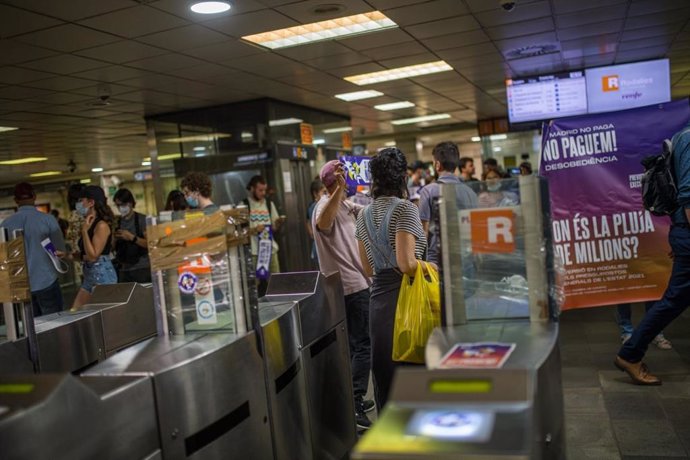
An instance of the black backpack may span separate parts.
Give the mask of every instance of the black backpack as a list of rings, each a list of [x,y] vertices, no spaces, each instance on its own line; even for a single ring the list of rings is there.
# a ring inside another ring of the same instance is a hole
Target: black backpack
[[[658,216],[671,215],[680,207],[677,201],[678,192],[674,173],[673,156],[673,147],[671,141],[667,139],[663,141],[661,154],[649,156],[645,158],[641,162],[645,169],[642,179],[642,196],[644,208],[648,210],[653,214]]]

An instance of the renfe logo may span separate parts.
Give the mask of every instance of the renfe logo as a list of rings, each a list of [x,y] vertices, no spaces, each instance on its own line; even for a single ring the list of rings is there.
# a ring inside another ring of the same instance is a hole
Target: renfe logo
[[[607,75],[602,77],[602,88],[604,92],[618,91],[620,87],[619,76],[617,75]]]
[[[471,212],[471,225],[472,251],[475,253],[511,253],[515,251],[514,222],[514,215],[512,210],[508,209],[489,209],[485,210],[475,210]]]

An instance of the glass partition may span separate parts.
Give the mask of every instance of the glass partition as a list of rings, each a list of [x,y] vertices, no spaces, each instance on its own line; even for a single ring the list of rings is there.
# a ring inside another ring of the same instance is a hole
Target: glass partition
[[[554,287],[553,261],[548,228],[548,198],[545,181],[535,176],[525,176],[518,179],[510,179],[442,185],[439,206],[440,245],[445,298],[446,324],[462,324],[474,320],[525,318],[544,320],[555,317],[558,310]],[[476,207],[471,197],[472,193],[477,195]]]

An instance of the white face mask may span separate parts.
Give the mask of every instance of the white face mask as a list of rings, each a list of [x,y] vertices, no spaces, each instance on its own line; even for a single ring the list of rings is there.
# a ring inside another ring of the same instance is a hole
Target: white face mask
[[[488,183],[487,186],[487,190],[491,192],[496,192],[500,190],[501,188],[501,184],[498,182],[494,183]]]
[[[128,205],[123,205],[118,207],[119,212],[121,216],[127,216],[131,211],[131,207]]]

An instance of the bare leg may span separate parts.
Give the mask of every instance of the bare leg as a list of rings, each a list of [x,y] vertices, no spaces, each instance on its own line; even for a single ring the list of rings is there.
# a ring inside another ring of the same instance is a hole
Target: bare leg
[[[82,306],[89,302],[90,298],[91,298],[91,294],[85,290],[80,288],[77,294],[71,309],[72,311],[76,311],[80,310]]]

